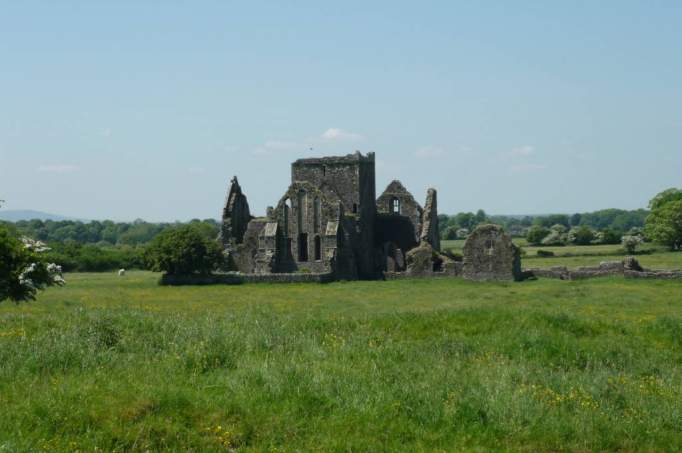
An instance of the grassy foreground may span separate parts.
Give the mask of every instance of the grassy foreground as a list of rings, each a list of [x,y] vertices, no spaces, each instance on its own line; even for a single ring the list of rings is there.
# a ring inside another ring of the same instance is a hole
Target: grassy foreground
[[[137,451],[167,449],[179,451],[323,451],[600,450],[682,450],[682,282],[628,281],[618,278],[571,282],[548,280],[493,285],[454,280],[333,283],[328,285],[260,285],[166,288],[155,286],[158,275],[140,272],[120,278],[110,274],[72,274],[65,288],[50,289],[29,305],[0,304],[0,451]]]

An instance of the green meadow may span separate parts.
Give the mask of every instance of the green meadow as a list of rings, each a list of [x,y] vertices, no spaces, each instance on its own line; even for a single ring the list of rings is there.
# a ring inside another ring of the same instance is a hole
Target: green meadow
[[[631,281],[616,277],[581,281],[536,280],[518,283],[479,283],[450,279],[315,284],[172,287],[157,287],[158,273],[133,272],[122,278],[112,274],[68,274],[66,287],[48,289],[30,304],[0,304],[0,451],[304,451],[480,451],[485,450],[562,451],[682,451],[682,283],[670,281]]]
[[[535,267],[546,268],[553,266],[565,266],[572,268],[583,266],[596,266],[603,261],[614,261],[621,260],[628,255],[620,244],[594,245],[580,246],[576,245],[560,246],[529,246],[524,238],[516,238],[512,241],[523,248],[522,267],[527,268]],[[672,252],[662,246],[648,243],[642,246],[635,255],[642,266],[653,269],[682,269],[682,253]],[[446,249],[461,253],[465,240],[448,240],[441,242],[441,246]],[[548,257],[541,257],[537,255],[538,250],[552,252],[556,256]]]

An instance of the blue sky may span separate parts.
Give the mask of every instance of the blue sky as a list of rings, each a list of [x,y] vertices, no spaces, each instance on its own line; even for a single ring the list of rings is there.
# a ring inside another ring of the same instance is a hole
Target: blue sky
[[[298,157],[376,151],[378,193],[393,179],[399,179],[422,201],[429,186],[439,189],[439,210],[448,214],[482,208],[491,213],[581,212],[610,207],[639,208],[664,187],[682,187],[682,1],[462,2],[211,2],[105,1],[0,1],[0,197],[9,209],[35,209],[83,218],[177,220],[218,217],[230,176],[237,175],[256,215],[278,200],[290,181],[290,163]]]

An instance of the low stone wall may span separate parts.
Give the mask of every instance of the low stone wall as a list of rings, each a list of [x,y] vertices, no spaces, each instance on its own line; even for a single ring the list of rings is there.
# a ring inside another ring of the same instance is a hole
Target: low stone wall
[[[643,269],[633,257],[627,257],[622,261],[616,261],[602,262],[599,266],[593,267],[581,267],[571,270],[564,266],[555,266],[548,269],[532,268],[524,270],[524,274],[535,277],[546,278],[554,278],[564,280],[573,280],[606,276],[612,276],[617,275],[629,278],[670,279],[682,279],[682,270],[659,270]]]
[[[632,278],[655,279],[682,279],[682,270],[654,270],[634,271],[626,270],[624,273],[625,278]]]
[[[457,278],[458,276],[444,272],[433,272],[414,274],[406,272],[394,272],[384,271],[384,276],[385,280],[392,280],[409,279],[420,278],[418,279],[427,278]]]
[[[543,278],[555,278],[563,280],[573,280],[606,276],[619,275],[623,275],[625,268],[623,262],[617,261],[603,262],[598,266],[594,267],[581,267],[571,270],[564,266],[554,266],[548,269],[532,268],[523,270],[525,274]]]
[[[185,276],[164,274],[159,281],[159,285],[168,286],[201,285],[234,285],[248,283],[328,283],[335,280],[334,273],[287,273],[253,274],[227,273],[229,274],[215,274],[206,276],[194,275]]]
[[[335,281],[335,277],[333,273],[329,272],[330,273],[281,273],[259,274],[246,274],[242,275],[245,282],[250,283],[327,283]]]

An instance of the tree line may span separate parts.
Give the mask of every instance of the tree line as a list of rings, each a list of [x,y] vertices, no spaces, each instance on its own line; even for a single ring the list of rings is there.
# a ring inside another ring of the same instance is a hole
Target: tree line
[[[520,237],[526,237],[531,229],[549,232],[550,228],[561,229],[564,233],[580,228],[583,235],[589,228],[595,236],[599,233],[611,240],[620,241],[621,236],[636,228],[643,228],[650,211],[645,209],[630,210],[614,209],[605,209],[592,212],[569,214],[554,214],[531,216],[522,216],[488,215],[481,209],[475,213],[469,212],[461,212],[451,216],[440,214],[439,219],[441,239],[449,240],[466,238],[479,224],[492,223],[500,225],[513,236]]]
[[[13,226],[20,234],[48,243],[62,243],[95,244],[101,247],[116,246],[137,246],[149,243],[152,239],[165,230],[180,225],[180,222],[170,223],[157,223],[147,222],[140,219],[131,222],[95,221],[87,222],[66,220],[58,221],[34,219],[14,222]],[[219,223],[213,219],[193,219],[189,223],[202,230],[205,235],[217,237],[219,229]]]

